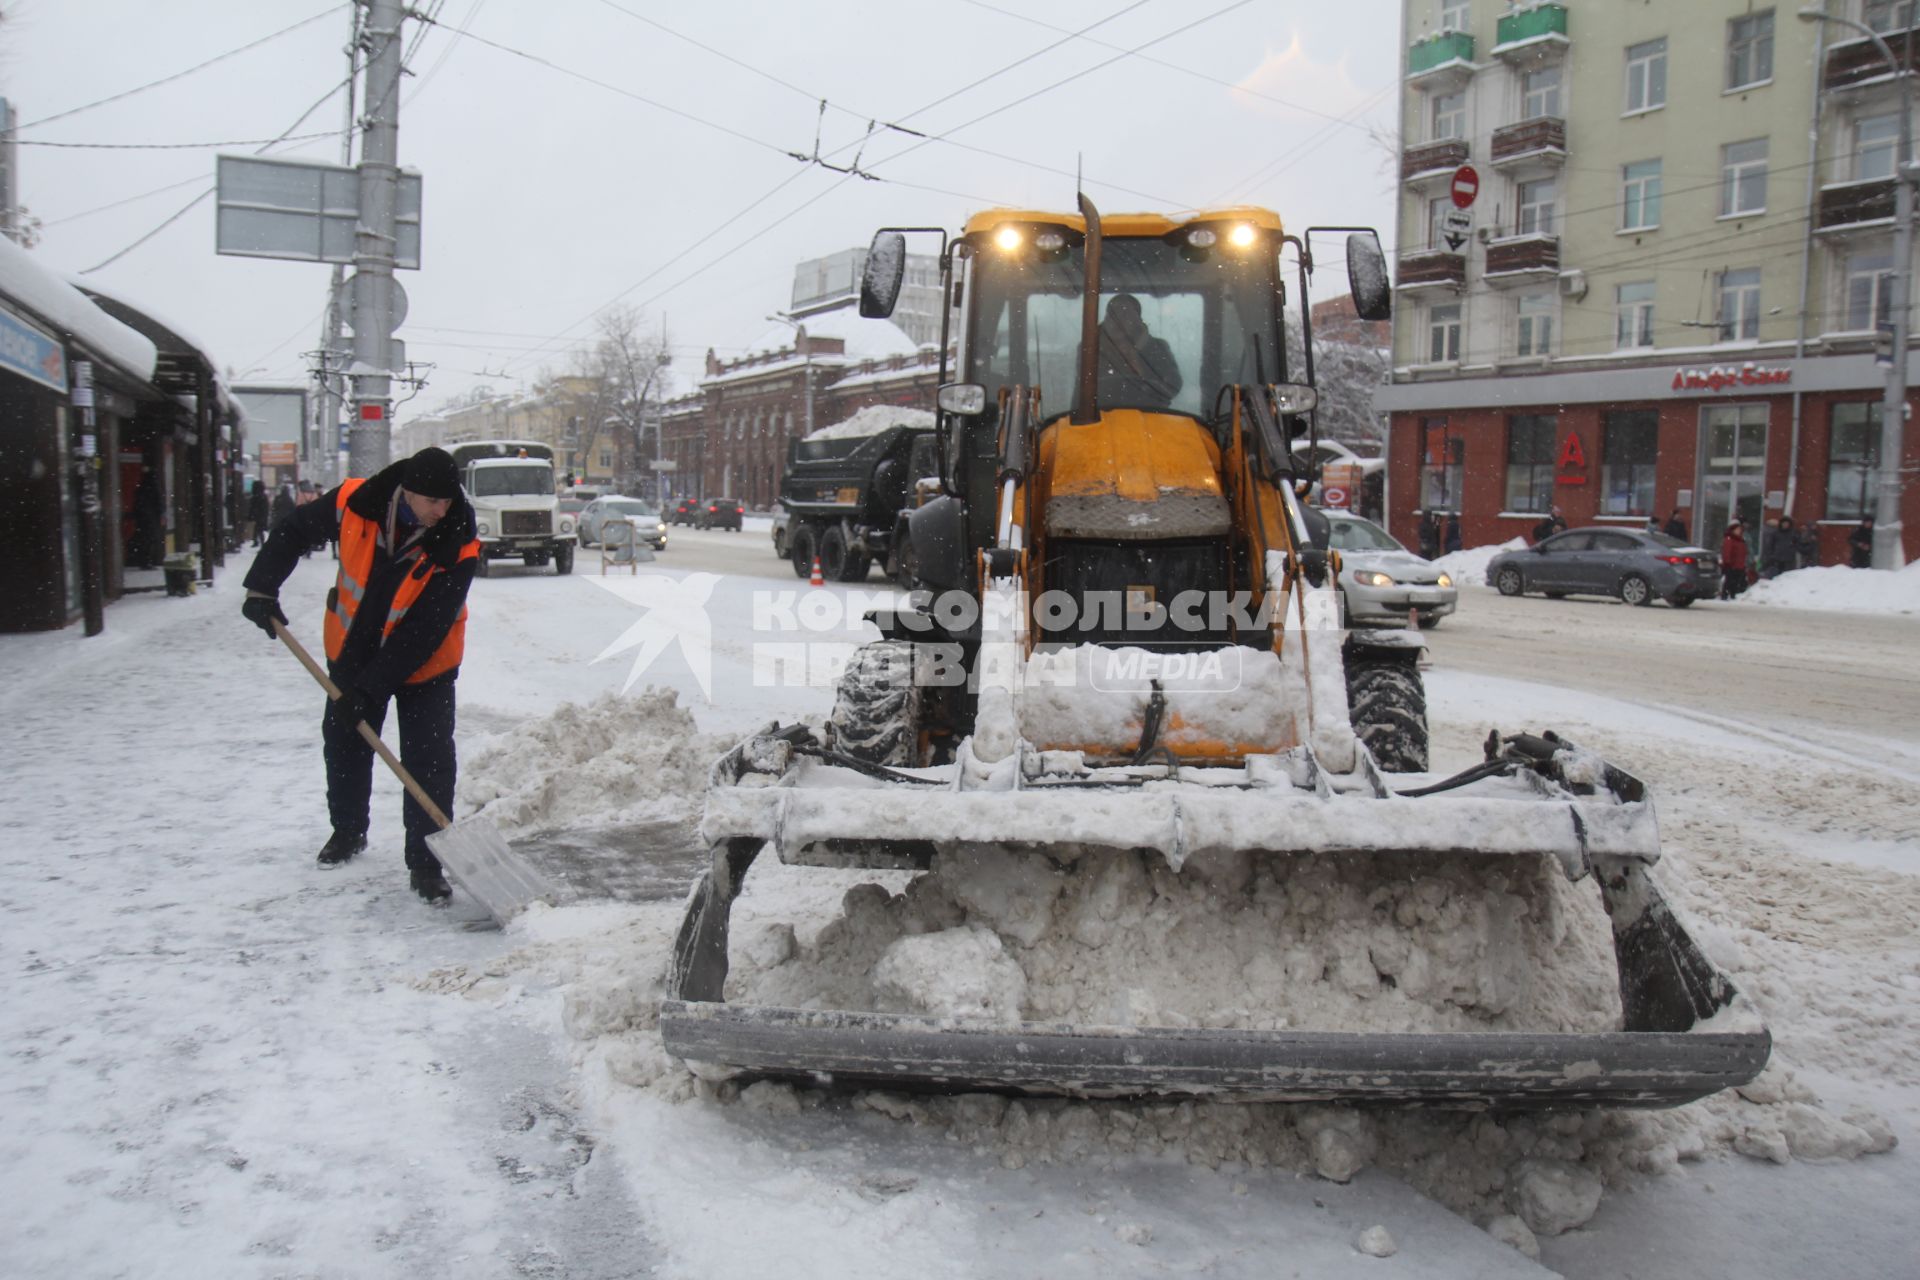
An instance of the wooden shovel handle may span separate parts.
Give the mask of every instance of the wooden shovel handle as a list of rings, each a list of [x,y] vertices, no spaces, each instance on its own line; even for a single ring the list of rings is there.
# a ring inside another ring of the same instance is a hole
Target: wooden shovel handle
[[[362,719],[356,724],[360,734],[389,767],[424,811],[444,830],[452,825],[451,821],[407,770],[370,725]],[[342,693],[326,672],[283,623],[274,618],[273,625],[275,633],[323,688],[330,699],[338,700]]]

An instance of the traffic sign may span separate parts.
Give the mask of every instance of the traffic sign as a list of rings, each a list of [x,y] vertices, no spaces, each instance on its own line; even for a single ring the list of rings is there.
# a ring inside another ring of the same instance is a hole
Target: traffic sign
[[[1476,170],[1470,165],[1462,165],[1454,173],[1450,187],[1450,193],[1453,204],[1460,209],[1467,209],[1475,202],[1479,188],[1479,177]]]
[[[1322,507],[1342,508],[1346,507],[1349,495],[1345,489],[1340,487],[1324,487],[1321,496],[1321,503]]]
[[[1441,219],[1440,228],[1442,241],[1450,252],[1458,253],[1462,251],[1471,232],[1473,223],[1472,215],[1464,209],[1452,209],[1444,212]]]

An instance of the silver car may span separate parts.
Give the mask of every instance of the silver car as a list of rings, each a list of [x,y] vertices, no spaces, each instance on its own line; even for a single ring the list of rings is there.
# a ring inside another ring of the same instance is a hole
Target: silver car
[[[1612,596],[1632,605],[1646,606],[1661,598],[1675,608],[1684,608],[1700,597],[1713,598],[1720,584],[1718,560],[1713,552],[1660,532],[1600,526],[1568,530],[1522,550],[1501,553],[1488,562],[1487,581],[1507,597],[1536,591],[1554,599],[1573,594]]]
[[[1450,576],[1428,561],[1408,551],[1383,528],[1366,519],[1339,511],[1323,511],[1330,524],[1330,547],[1339,553],[1342,565],[1338,583],[1346,625],[1382,622],[1405,626],[1411,610],[1421,628],[1434,628],[1444,616],[1456,611],[1458,591]]]
[[[610,521],[623,520],[632,522],[637,528],[636,540],[650,543],[656,550],[664,549],[667,538],[666,526],[657,509],[642,499],[622,496],[607,496],[592,500],[580,513],[578,519],[579,538],[583,545],[592,546],[601,543],[603,527]]]

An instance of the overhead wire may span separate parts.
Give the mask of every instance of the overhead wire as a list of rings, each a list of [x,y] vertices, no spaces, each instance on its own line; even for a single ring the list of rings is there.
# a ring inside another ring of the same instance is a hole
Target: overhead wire
[[[16,145],[66,149],[109,150],[187,150],[242,146],[272,145],[287,142],[301,142],[341,136],[344,130],[332,130],[296,136],[281,135],[271,139],[231,139],[183,143],[105,143],[15,139]]]

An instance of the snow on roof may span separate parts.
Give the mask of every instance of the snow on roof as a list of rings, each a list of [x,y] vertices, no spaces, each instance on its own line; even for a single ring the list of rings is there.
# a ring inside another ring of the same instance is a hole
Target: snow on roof
[[[842,339],[846,356],[851,359],[882,358],[893,355],[914,355],[919,348],[892,320],[861,318],[853,308],[843,308],[810,316],[801,321],[811,339]],[[748,347],[749,354],[764,354],[793,348],[797,340],[793,326],[781,324],[766,331]]]
[[[11,240],[0,236],[0,291],[99,355],[144,380],[153,377],[158,352],[150,340],[108,314]]]
[[[932,428],[935,424],[935,415],[929,410],[889,405],[875,405],[862,408],[845,420],[816,430],[805,438],[809,440],[844,439],[876,435],[894,426]]]

